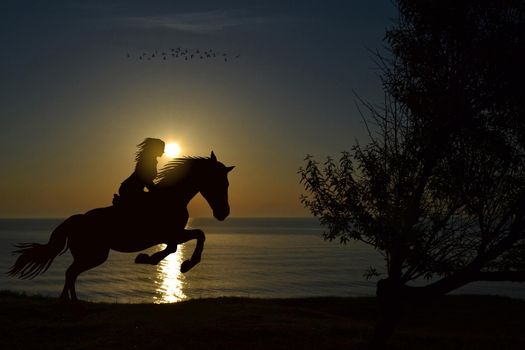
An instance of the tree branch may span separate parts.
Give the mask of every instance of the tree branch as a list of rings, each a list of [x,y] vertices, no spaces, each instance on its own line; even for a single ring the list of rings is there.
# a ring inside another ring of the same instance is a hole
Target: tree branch
[[[477,276],[476,275],[476,280],[481,281],[498,281],[521,282],[525,282],[525,271],[500,271],[496,272],[479,272]]]

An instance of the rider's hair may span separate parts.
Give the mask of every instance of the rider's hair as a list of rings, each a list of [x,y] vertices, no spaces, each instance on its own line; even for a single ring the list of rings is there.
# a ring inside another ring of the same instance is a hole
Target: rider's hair
[[[156,156],[160,151],[164,149],[165,145],[164,141],[154,138],[146,138],[144,141],[137,145],[138,149],[139,148],[136,154],[135,160],[138,162],[146,158],[150,158]]]

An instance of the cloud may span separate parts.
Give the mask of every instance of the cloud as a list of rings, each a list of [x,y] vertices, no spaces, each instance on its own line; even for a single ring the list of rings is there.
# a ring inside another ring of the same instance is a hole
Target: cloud
[[[208,11],[206,12],[200,12],[173,14],[162,16],[133,16],[126,19],[127,24],[134,27],[155,28],[165,28],[179,31],[197,33],[208,33],[222,30],[233,27],[247,25],[266,23],[270,21],[274,21],[278,18],[267,16],[254,16],[242,11]]]

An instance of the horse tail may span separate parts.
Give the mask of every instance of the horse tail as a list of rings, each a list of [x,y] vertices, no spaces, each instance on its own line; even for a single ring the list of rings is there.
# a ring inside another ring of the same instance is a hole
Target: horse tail
[[[12,252],[20,255],[14,264],[7,273],[11,276],[16,276],[22,279],[31,279],[45,272],[49,267],[57,255],[62,254],[67,251],[69,247],[67,243],[71,228],[78,220],[83,215],[79,214],[70,217],[63,222],[53,231],[47,244],[31,243],[22,243],[14,245],[19,249]]]

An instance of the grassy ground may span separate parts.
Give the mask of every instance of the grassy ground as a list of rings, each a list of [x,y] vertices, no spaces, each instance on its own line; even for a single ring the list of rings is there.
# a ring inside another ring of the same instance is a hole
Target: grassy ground
[[[61,304],[55,299],[21,295],[10,292],[0,292],[0,345],[2,349],[213,349],[364,349],[378,315],[378,306],[373,298],[256,299],[234,298],[201,299],[166,305],[140,304],[112,304],[82,303],[79,308]],[[389,344],[389,349],[525,349],[525,301],[494,297],[455,296],[445,298],[425,308],[410,310]]]

